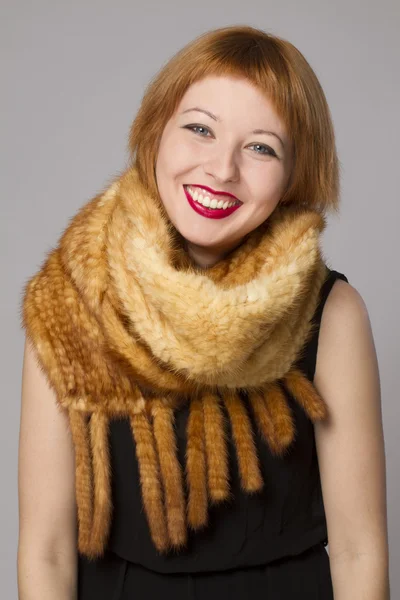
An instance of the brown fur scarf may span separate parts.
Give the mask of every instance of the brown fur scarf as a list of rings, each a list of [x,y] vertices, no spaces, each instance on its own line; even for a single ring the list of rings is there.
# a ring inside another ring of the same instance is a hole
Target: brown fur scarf
[[[57,247],[51,250],[39,271],[25,285],[21,320],[61,408],[68,411],[76,458],[76,493],[80,552],[90,557],[100,556],[106,547],[112,514],[108,434],[108,420],[121,416],[129,417],[138,460],[143,504],[154,544],[160,553],[186,546],[187,528],[198,529],[207,525],[208,504],[226,500],[230,495],[227,450],[222,404],[227,408],[237,454],[242,490],[251,493],[260,490],[263,485],[251,423],[240,392],[244,389],[261,435],[274,454],[281,455],[294,439],[294,423],[281,384],[285,385],[313,422],[326,416],[326,406],[311,383],[294,365],[311,333],[311,322],[328,269],[321,257],[320,236],[326,224],[323,215],[307,208],[280,205],[265,223],[248,235],[238,247],[208,270],[192,264],[179,235],[166,216],[160,199],[151,197],[141,183],[135,167],[130,167],[77,213],[64,232]],[[173,417],[183,402],[191,402],[187,428],[186,481],[177,454]]]

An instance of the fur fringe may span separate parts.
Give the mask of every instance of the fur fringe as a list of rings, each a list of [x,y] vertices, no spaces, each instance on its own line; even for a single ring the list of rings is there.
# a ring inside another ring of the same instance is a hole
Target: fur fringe
[[[208,497],[213,504],[230,499],[226,426],[221,400],[225,406],[231,425],[238,461],[242,489],[247,493],[255,493],[262,489],[263,484],[252,427],[244,398],[229,389],[225,394],[205,394],[191,400],[187,427],[186,486],[177,453],[177,442],[174,430],[174,409],[166,398],[153,399],[150,419],[146,412],[144,404],[129,416],[138,459],[143,502],[152,540],[160,553],[181,549],[187,544],[188,526],[195,532],[208,524]],[[77,452],[77,500],[79,519],[79,550],[90,557],[99,556],[104,552],[112,515],[108,446],[108,416],[104,413],[92,413],[89,423],[82,412],[71,410],[71,427]],[[250,391],[248,397],[257,428],[274,454],[281,455],[294,439],[294,427],[291,413],[280,384],[268,384],[264,391]],[[301,372],[293,369],[283,382],[314,422],[326,416],[326,405]]]

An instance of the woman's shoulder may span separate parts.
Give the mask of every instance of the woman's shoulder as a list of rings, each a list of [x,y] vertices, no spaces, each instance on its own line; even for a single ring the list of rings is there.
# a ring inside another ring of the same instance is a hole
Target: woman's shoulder
[[[374,351],[370,319],[366,304],[359,290],[347,281],[336,277],[326,299],[321,317],[315,375],[314,380],[318,386],[318,381],[329,376],[336,377],[339,369],[342,374],[345,367],[349,368],[355,357],[360,355],[360,351],[373,353]]]
[[[368,315],[367,307],[363,297],[357,288],[346,280],[340,278],[336,278],[333,283],[329,294],[324,305],[321,321],[321,329],[320,334],[324,335],[331,333],[332,326],[341,328],[345,328],[356,320],[364,318]]]

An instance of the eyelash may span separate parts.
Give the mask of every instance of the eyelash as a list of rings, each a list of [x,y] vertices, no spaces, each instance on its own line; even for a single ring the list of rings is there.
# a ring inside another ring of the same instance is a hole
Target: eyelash
[[[252,146],[257,146],[265,148],[269,151],[269,153],[257,152],[255,153],[264,156],[272,156],[277,157],[277,155],[274,150],[270,147],[266,145],[262,144],[252,144]],[[184,128],[189,130],[196,134],[196,135],[200,135],[201,137],[205,137],[207,136],[203,136],[195,131],[193,131],[197,128],[201,128],[207,131],[211,131],[206,127],[201,125],[192,124],[194,125],[190,125],[184,126]]]

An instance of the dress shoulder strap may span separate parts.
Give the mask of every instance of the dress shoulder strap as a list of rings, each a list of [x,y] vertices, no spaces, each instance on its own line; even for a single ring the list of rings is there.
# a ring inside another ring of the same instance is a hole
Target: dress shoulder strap
[[[341,279],[348,282],[348,278],[343,273],[330,269],[324,283],[321,287],[320,292],[320,299],[312,320],[312,333],[310,338],[304,348],[300,359],[297,363],[298,366],[309,379],[313,381],[315,373],[318,344],[320,326],[324,307],[329,294],[336,280]]]

